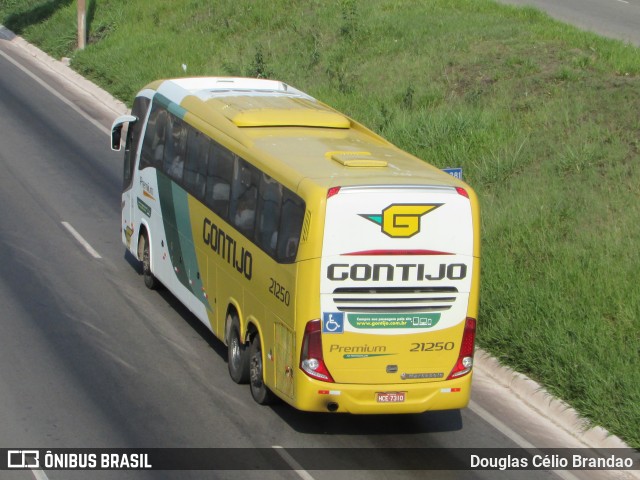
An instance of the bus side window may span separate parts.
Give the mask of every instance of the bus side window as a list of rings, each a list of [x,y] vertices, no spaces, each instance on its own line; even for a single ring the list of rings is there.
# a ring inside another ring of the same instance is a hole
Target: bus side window
[[[210,141],[207,136],[193,128],[188,127],[187,144],[187,151],[184,169],[184,183],[186,190],[200,200],[204,202],[207,171],[209,153]]]
[[[165,143],[166,123],[168,113],[163,108],[154,103],[152,107],[146,129],[142,147],[140,164],[139,169],[141,170],[147,167],[152,167],[161,168],[162,164],[163,152]]]
[[[186,124],[180,119],[173,115],[169,115],[166,131],[166,141],[163,154],[163,171],[180,184],[182,181],[186,149],[186,139],[187,133]]]
[[[238,162],[234,177],[234,181],[231,190],[231,198],[230,215],[231,223],[247,237],[253,239],[254,232],[259,181],[259,171],[254,167],[245,161],[241,159]]]
[[[228,150],[215,142],[212,141],[209,158],[206,182],[205,204],[211,208],[214,212],[226,220],[229,214],[230,194],[234,170],[235,156]]]
[[[280,219],[283,186],[281,185],[266,174],[262,174],[259,190],[257,215],[258,219],[256,227],[256,243],[266,252],[271,256],[275,257]]]
[[[290,263],[295,261],[304,217],[305,207],[304,201],[287,189],[284,194],[282,205],[281,220],[278,236],[276,260],[283,263]]]

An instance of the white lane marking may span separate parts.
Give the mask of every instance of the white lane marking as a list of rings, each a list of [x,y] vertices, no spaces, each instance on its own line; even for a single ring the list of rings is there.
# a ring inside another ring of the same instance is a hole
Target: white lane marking
[[[35,81],[41,86],[58,99],[64,103],[105,134],[110,136],[111,134],[110,130],[91,117],[86,113],[52,87],[39,77],[23,66],[4,52],[0,50],[0,55],[19,69],[24,73]]]
[[[628,4],[631,2],[624,0],[615,0],[621,3]]]
[[[49,92],[103,132],[108,135],[110,135],[110,131],[105,127],[88,115],[69,100],[54,89],[39,77],[24,67],[4,52],[0,50],[0,55],[15,66]],[[74,237],[94,258],[98,259],[102,258],[94,248],[67,222],[62,222],[62,224]]]
[[[95,258],[98,259],[102,258],[101,256],[69,223],[65,221],[60,222],[82,246],[85,250]]]
[[[45,473],[41,470],[37,470],[33,469],[35,470],[31,470],[36,480],[49,480],[49,479]]]
[[[301,479],[306,480],[315,480],[314,477],[309,474],[282,446],[271,446],[285,461],[288,464],[292,467],[294,471]]]
[[[472,399],[469,403],[469,409],[471,410],[496,429],[513,441],[522,448],[527,449],[536,449],[537,447],[525,439],[508,426],[486,410],[475,402]],[[578,480],[578,477],[577,477],[568,471],[556,470],[551,471],[564,480]]]

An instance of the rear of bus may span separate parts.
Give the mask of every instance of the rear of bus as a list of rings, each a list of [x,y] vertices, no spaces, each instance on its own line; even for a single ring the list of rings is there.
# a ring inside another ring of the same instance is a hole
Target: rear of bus
[[[479,287],[479,216],[476,196],[470,188],[443,184],[444,185],[348,186],[330,188],[327,194],[321,257],[316,271],[320,292],[320,318],[305,322],[299,319],[298,328],[303,329],[299,367],[304,374],[298,376],[296,407],[306,410],[359,413],[409,413],[463,408],[469,403]]]

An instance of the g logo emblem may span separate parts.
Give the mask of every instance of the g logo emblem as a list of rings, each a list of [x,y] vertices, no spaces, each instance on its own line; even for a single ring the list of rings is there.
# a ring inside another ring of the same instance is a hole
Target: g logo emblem
[[[393,204],[384,209],[381,214],[375,215],[362,214],[361,216],[381,226],[382,232],[391,237],[398,238],[409,238],[420,232],[420,220],[423,215],[436,209],[443,204]]]

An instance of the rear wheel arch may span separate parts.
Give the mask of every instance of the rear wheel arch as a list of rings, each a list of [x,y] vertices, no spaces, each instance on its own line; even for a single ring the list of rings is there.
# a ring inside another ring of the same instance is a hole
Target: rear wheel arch
[[[227,303],[227,307],[225,315],[225,323],[223,332],[223,342],[228,346],[229,335],[233,325],[237,325],[243,344],[247,339],[245,335],[243,335],[245,322],[241,314],[241,310],[238,304],[233,299],[229,299]]]
[[[247,332],[245,338],[246,341],[251,341],[255,336],[255,335],[260,333],[260,330],[257,325],[254,321],[250,321],[248,325],[247,326]]]

